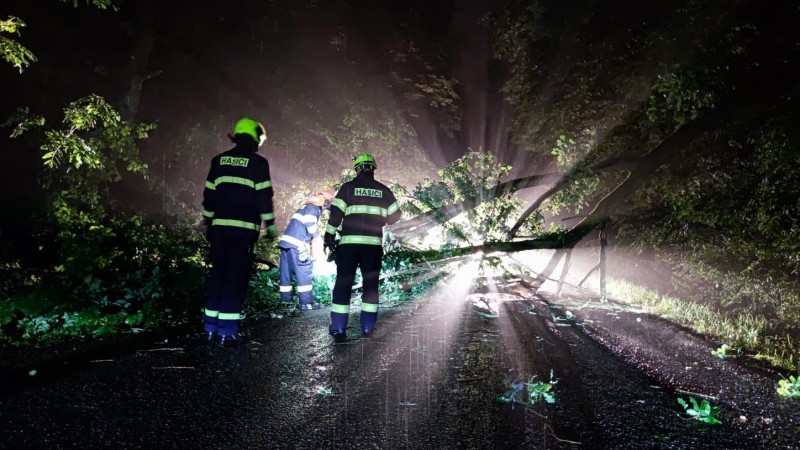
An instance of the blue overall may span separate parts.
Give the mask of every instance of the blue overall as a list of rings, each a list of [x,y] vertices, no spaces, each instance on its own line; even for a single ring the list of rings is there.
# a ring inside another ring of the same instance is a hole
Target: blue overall
[[[307,255],[305,261],[299,261],[299,253],[297,248],[281,248],[279,265],[280,275],[279,283],[280,287],[280,297],[282,302],[288,303],[292,303],[292,282],[293,274],[296,279],[299,301],[301,305],[311,304],[313,301],[312,291],[313,283],[313,273],[311,260]]]
[[[295,212],[279,241],[280,255],[279,267],[280,273],[279,285],[281,302],[292,303],[292,278],[296,278],[298,296],[300,305],[308,305],[314,301],[312,294],[313,280],[313,271],[310,250],[311,241],[318,235],[317,222],[323,208],[312,204],[306,204]]]

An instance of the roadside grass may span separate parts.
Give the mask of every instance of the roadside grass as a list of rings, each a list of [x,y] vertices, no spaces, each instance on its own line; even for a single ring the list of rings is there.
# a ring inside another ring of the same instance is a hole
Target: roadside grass
[[[734,349],[731,348],[731,347],[726,344],[722,344],[718,349],[711,351],[711,354],[720,359],[725,359],[731,356],[728,352]]]
[[[779,336],[767,334],[769,327],[769,322],[765,317],[749,312],[732,317],[708,307],[689,300],[663,295],[653,290],[620,279],[608,279],[608,291],[611,296],[624,303],[642,306],[652,313],[671,320],[718,341],[725,342],[730,346],[741,350],[757,359],[765,361],[775,366],[791,371],[800,370],[800,361],[797,356],[800,352],[800,342],[787,335]]]

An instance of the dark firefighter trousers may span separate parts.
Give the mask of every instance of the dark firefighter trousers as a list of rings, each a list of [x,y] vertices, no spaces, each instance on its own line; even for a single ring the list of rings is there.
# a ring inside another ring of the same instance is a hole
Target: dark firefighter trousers
[[[297,248],[280,248],[279,272],[280,298],[282,302],[288,303],[292,303],[292,278],[296,276],[297,291],[300,305],[312,304],[313,300],[312,294],[313,278],[312,260],[308,258],[304,261],[299,261],[299,252]]]
[[[346,244],[337,246],[336,254],[337,276],[332,296],[331,329],[343,331],[346,329],[349,317],[349,308],[356,269],[360,266],[362,277],[363,288],[362,299],[362,308],[360,319],[362,331],[374,329],[377,319],[377,306],[379,302],[378,286],[383,252],[382,246],[361,244]],[[365,305],[374,305],[374,308],[365,308]],[[337,308],[342,312],[334,312]]]
[[[229,236],[214,231],[211,243],[211,260],[212,266],[208,284],[204,320],[204,327],[206,332],[226,336],[236,334],[239,330],[243,304],[245,299],[254,256],[254,243],[251,237]]]

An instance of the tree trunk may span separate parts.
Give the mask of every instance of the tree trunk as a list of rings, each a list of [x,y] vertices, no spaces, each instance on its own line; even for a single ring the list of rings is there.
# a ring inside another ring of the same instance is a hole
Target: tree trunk
[[[147,72],[155,37],[154,32],[155,18],[152,0],[140,0],[137,4],[136,38],[128,66],[129,86],[122,103],[120,110],[122,119],[131,124],[135,119],[141,99],[143,83],[152,78],[159,75],[161,71],[151,73]]]

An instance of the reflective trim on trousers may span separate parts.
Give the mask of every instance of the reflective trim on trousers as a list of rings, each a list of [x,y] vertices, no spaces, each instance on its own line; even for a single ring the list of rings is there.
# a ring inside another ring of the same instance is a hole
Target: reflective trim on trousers
[[[331,304],[331,312],[334,313],[345,314],[349,314],[350,309],[350,305]]]
[[[363,312],[371,312],[373,313],[378,312],[379,306],[378,304],[362,303],[362,308],[361,308]]]

